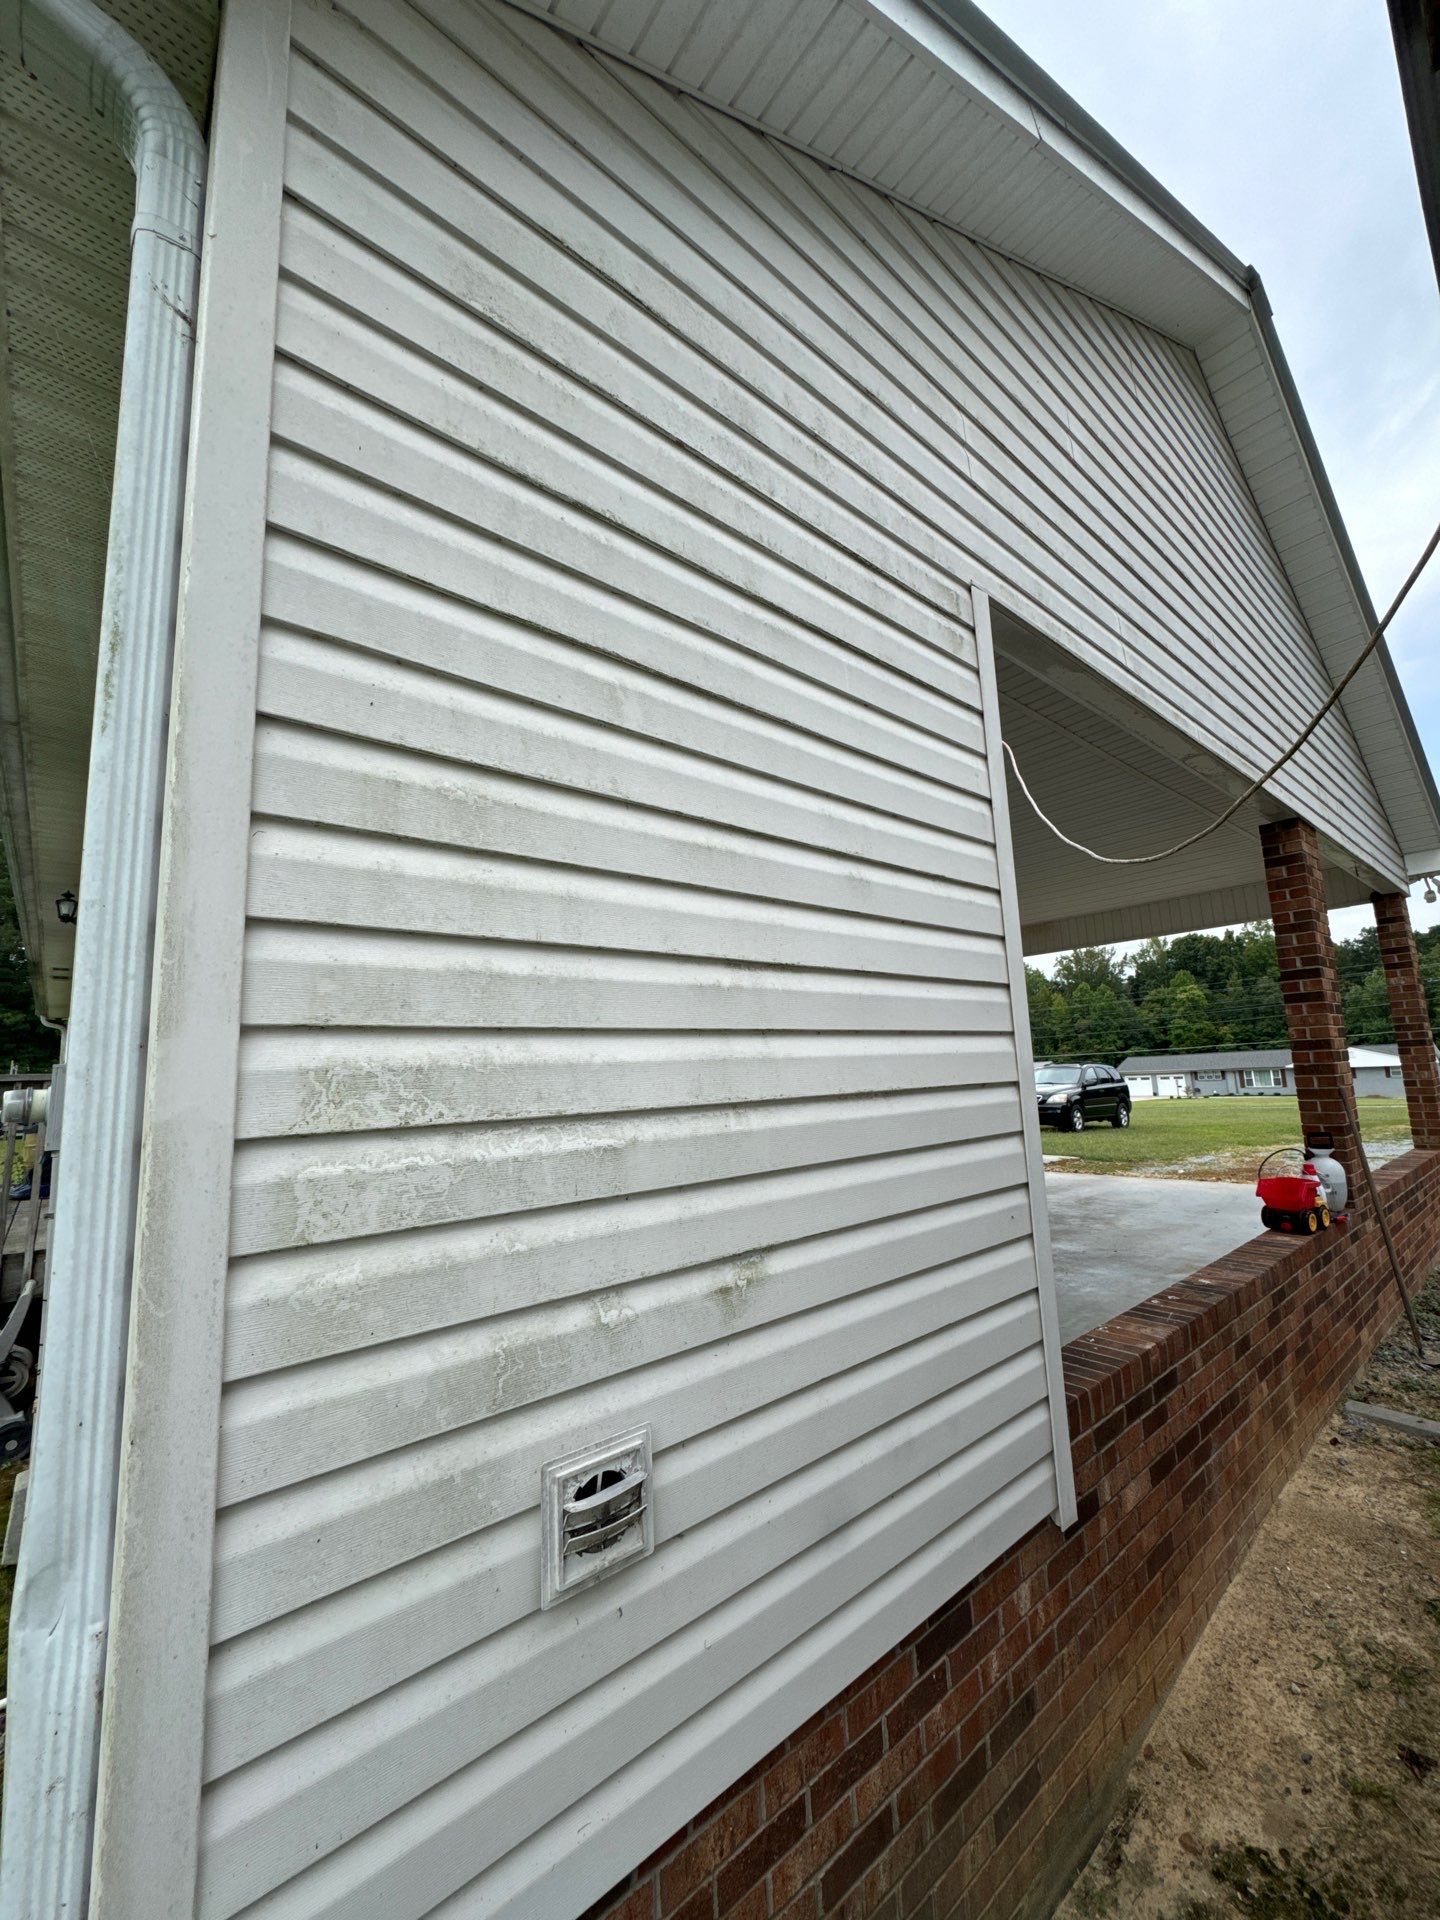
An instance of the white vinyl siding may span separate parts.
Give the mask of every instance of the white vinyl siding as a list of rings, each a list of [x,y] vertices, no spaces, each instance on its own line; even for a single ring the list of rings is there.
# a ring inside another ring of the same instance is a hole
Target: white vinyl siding
[[[735,0],[721,8],[696,0],[518,0],[518,4],[685,91],[824,163],[823,180],[838,170],[991,247],[990,259],[1029,264],[1063,288],[1086,288],[1092,312],[1134,316],[1158,332],[1121,327],[1120,339],[1185,342],[1197,354],[1215,423],[1201,429],[1236,469],[1246,520],[1262,531],[1266,567],[1298,601],[1293,643],[1323,660],[1328,686],[1350,666],[1370,630],[1339,533],[1318,497],[1323,491],[1252,304],[1265,302],[1251,269],[1115,178],[1068,125],[1066,112],[1031,101],[974,50],[986,37],[985,22],[950,24],[933,0]],[[1366,767],[1364,848],[1386,846],[1390,885],[1404,881],[1395,836],[1410,854],[1435,843],[1434,801],[1381,662],[1367,666],[1342,698],[1343,732],[1353,727]],[[1044,631],[1149,703],[1148,663],[1155,651],[1187,656],[1179,635],[1143,622],[1134,634],[1107,628],[1102,617]],[[1349,804],[1350,765],[1329,767],[1322,747],[1276,783],[1292,805],[1324,823]],[[1237,600],[1228,631],[1215,630],[1188,662],[1201,689],[1230,671],[1253,684],[1245,606]],[[1122,912],[1108,931],[1069,915],[1045,936],[1057,945],[1215,923],[1171,916],[1127,926]],[[1264,680],[1264,698],[1294,738],[1314,710],[1307,685],[1289,683],[1283,670]],[[1252,775],[1267,765],[1242,727],[1220,751]],[[1255,899],[1226,901],[1216,889],[1206,910],[1217,920],[1254,915]],[[1187,545],[1214,504],[1198,496]],[[1152,398],[1150,372],[1141,367],[1134,397]],[[1083,386],[1073,419],[1083,431],[1089,423]],[[1223,564],[1216,583],[1234,585],[1234,569]],[[1312,788],[1327,802],[1315,811]]]
[[[639,184],[668,226],[696,239],[721,275],[728,267],[781,329],[773,334],[756,316],[755,347],[804,381],[807,359],[777,345],[798,332],[815,355],[854,369],[861,387],[884,400],[898,385],[933,428],[926,445],[959,470],[943,487],[948,516],[923,516],[953,530],[969,557],[969,576],[1004,590],[1005,601],[1225,761],[1257,774],[1298,734],[1332,687],[1192,351],[747,127],[616,64],[610,69],[644,112],[614,117],[634,142],[606,153],[617,179]],[[1276,782],[1276,791],[1382,871],[1399,871],[1394,836],[1346,721],[1337,712]],[[808,7],[805,58],[791,79],[801,91],[823,84],[838,118],[862,134],[845,35],[864,34],[864,8],[842,0],[829,15]],[[597,29],[601,38],[710,95],[724,76],[705,72],[704,50],[680,23],[697,9],[665,4],[630,34],[613,14]],[[924,144],[955,173],[959,199],[924,195],[963,226],[965,198],[978,190],[995,217],[1005,160],[988,148],[982,165],[943,137],[943,114]],[[783,88],[749,110],[843,166],[872,170],[874,154],[810,120],[787,119]],[[749,3],[738,29],[762,90],[772,77],[768,44],[785,6]],[[461,38],[469,0],[425,0],[424,10]],[[726,181],[724,195],[686,193],[686,166],[697,163]],[[1051,194],[1034,194],[1038,220],[1066,224]],[[657,121],[674,134],[675,148],[640,128]],[[553,0],[554,17],[570,21],[570,0]]]
[[[622,241],[546,177],[563,150],[525,96],[565,84],[576,50],[503,10],[464,8],[476,58],[463,61],[410,7],[295,6],[254,763],[198,1913],[569,1916],[1006,1545],[1063,1504],[1031,1200],[1012,982],[975,617],[960,548],[932,537],[904,475],[924,467],[932,503],[964,460],[895,389],[862,404],[850,368],[806,360],[804,388],[753,354],[742,290],[711,311],[638,242],[654,218],[598,170],[619,129],[592,114],[585,207],[609,196],[638,236]],[[655,1433],[656,1556],[567,1606],[538,1613],[540,1464],[644,1420]],[[600,1800],[625,1781],[627,1808],[593,1837]],[[610,111],[640,111],[607,77]]]
[[[566,1920],[1068,1494],[1054,1450],[1050,1277],[1031,1225],[1033,1098],[1012,1019],[1016,955],[977,577],[1122,651],[1163,630],[1150,692],[1220,734],[1281,725],[1228,681],[1198,702],[1184,660],[1244,609],[1256,648],[1278,659],[1297,619],[1187,354],[497,5],[474,0],[295,0],[280,255],[197,1913]],[[654,1428],[655,1557],[542,1617],[537,1503],[542,1462],[646,1421]],[[1338,724],[1328,751],[1364,776]]]

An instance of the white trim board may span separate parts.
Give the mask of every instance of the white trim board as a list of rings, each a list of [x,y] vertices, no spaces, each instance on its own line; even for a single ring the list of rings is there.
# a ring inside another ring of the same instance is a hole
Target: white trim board
[[[1056,1474],[1057,1507],[1055,1517],[1062,1528],[1074,1525],[1077,1515],[1071,1440],[1065,1399],[1054,1273],[1037,1106],[1029,1091],[1033,1087],[1034,1064],[1025,979],[1022,935],[1010,824],[989,595],[977,585],[972,585],[972,600],[990,782],[994,838],[999,872],[1005,945],[1021,1103],[1031,1216]]]
[[[193,1910],[214,1518],[214,1489],[228,1239],[260,605],[291,0],[251,0],[226,9],[219,57],[204,241],[162,854],[108,1669],[103,1721],[91,1920],[189,1920]]]

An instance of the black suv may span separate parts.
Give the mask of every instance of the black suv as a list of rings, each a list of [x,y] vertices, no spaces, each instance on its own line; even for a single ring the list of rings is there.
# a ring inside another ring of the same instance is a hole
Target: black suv
[[[1131,1115],[1131,1093],[1122,1076],[1112,1067],[1098,1064],[1072,1065],[1046,1065],[1036,1067],[1035,1078],[1041,1123],[1080,1133],[1088,1122],[1107,1120],[1115,1128],[1129,1127]]]

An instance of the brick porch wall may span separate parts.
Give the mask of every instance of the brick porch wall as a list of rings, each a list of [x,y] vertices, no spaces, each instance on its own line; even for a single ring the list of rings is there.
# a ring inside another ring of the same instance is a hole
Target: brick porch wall
[[[1292,819],[1262,826],[1260,834],[1280,978],[1291,1045],[1293,1077],[1305,1134],[1327,1129],[1334,1137],[1336,1157],[1348,1168],[1358,1169],[1352,1079],[1340,988],[1329,927],[1323,862],[1315,829],[1308,821]],[[1351,1181],[1355,1207],[1366,1206],[1363,1182]]]
[[[1405,893],[1372,895],[1380,950],[1403,1075],[1415,1147],[1440,1149],[1440,1074],[1417,951]]]
[[[1008,1920],[1049,1914],[1108,1817],[1141,1737],[1271,1504],[1398,1307],[1377,1223],[1365,1217],[1310,1242],[1266,1234],[1066,1348],[1065,1371],[1081,1520],[1067,1535],[1046,1522],[816,1715],[594,1908],[585,1920]],[[1440,1152],[1411,1152],[1377,1174],[1408,1272],[1424,1274],[1440,1252]]]

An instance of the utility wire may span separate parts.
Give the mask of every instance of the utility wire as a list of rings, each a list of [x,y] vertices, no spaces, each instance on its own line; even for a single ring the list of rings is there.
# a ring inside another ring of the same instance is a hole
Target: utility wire
[[[1297,739],[1212,822],[1175,844],[1160,851],[1138,856],[1114,856],[1103,854],[1070,837],[1043,811],[1026,783],[1008,740],[1001,743],[1024,796],[1040,821],[1066,845],[1103,864],[1126,866],[1155,863],[1184,851],[1223,827],[1310,739],[1379,644],[1385,632],[1440,543],[1440,525],[1436,526],[1421,554],[1384,615],[1370,635],[1360,653]]]

